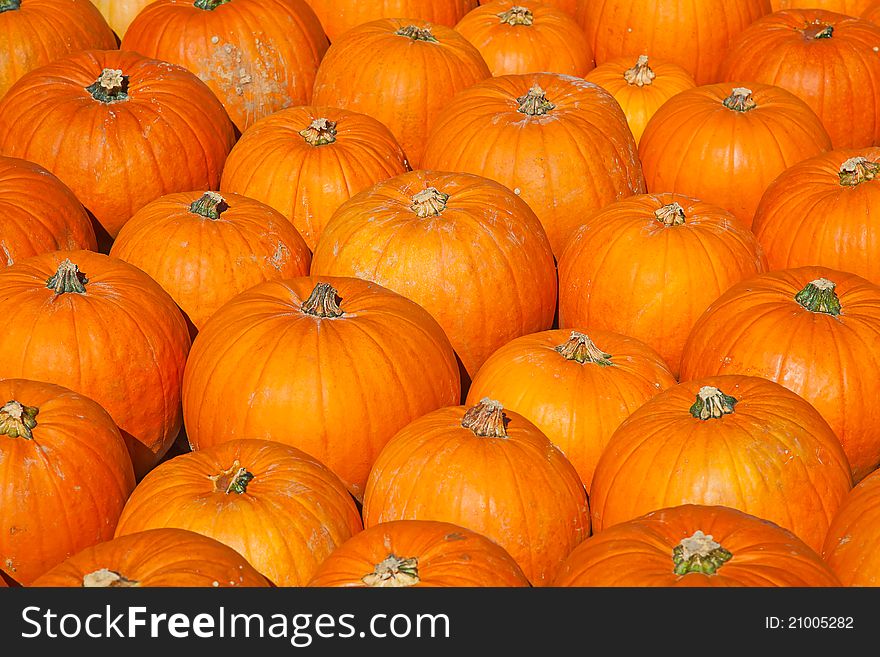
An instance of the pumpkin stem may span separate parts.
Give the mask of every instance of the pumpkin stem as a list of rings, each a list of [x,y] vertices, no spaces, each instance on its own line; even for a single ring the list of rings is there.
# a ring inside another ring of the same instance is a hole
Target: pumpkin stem
[[[533,15],[528,8],[520,6],[513,6],[506,11],[498,14],[501,24],[508,24],[512,26],[522,25],[529,26],[533,24]]]
[[[686,575],[692,573],[701,573],[707,575],[713,575],[726,562],[731,559],[733,555],[714,540],[712,535],[705,535],[701,530],[697,530],[692,536],[683,539],[678,545],[673,548],[673,561],[674,567],[673,572],[677,575]]]
[[[810,25],[803,30],[804,37],[808,40],[828,39],[832,38],[834,29],[833,25],[828,25],[816,22],[818,23]]]
[[[421,191],[411,197],[412,202],[410,208],[420,218],[426,218],[432,216],[438,216],[445,210],[449,195],[440,191],[433,187],[429,187]]]
[[[22,437],[28,440],[33,440],[32,430],[37,426],[36,416],[40,410],[36,407],[26,406],[15,400],[12,400],[0,407],[0,435],[5,435],[12,438]]]
[[[587,335],[576,331],[571,331],[569,340],[565,343],[556,347],[555,350],[561,354],[566,359],[575,361],[581,364],[590,363],[594,363],[601,366],[609,366],[613,365],[611,359],[612,355],[600,350]]]
[[[190,212],[212,220],[217,220],[223,212],[227,210],[229,206],[226,201],[219,193],[211,191],[207,191],[198,199],[190,204]]]
[[[870,162],[866,157],[858,156],[846,160],[841,166],[839,172],[839,180],[841,186],[849,186],[854,187],[864,182],[873,180],[880,171],[880,163],[874,162]]]
[[[82,585],[85,588],[101,587],[106,588],[141,587],[140,581],[131,580],[116,572],[105,568],[86,574],[83,578]]]
[[[518,104],[517,111],[530,116],[536,116],[543,115],[555,108],[555,105],[548,100],[544,91],[539,85],[534,84],[526,94],[516,99]]]
[[[337,122],[329,120],[326,118],[319,118],[312,121],[308,127],[299,132],[299,133],[310,146],[319,146],[329,144],[335,142],[337,132],[336,128]]]
[[[419,583],[418,566],[418,561],[417,557],[402,558],[390,553],[384,560],[376,565],[373,572],[362,577],[361,581],[371,587],[408,587]]]
[[[128,76],[124,75],[121,70],[105,68],[95,82],[85,88],[92,96],[97,101],[107,104],[124,101],[128,99],[128,88],[129,80]]]
[[[215,475],[208,476],[214,483],[214,492],[228,494],[233,493],[240,494],[244,494],[250,481],[254,479],[254,475],[247,471],[245,467],[241,466],[240,462],[236,459],[230,468]]]
[[[651,84],[656,75],[648,65],[648,56],[643,54],[639,56],[635,65],[625,71],[623,75],[626,82],[630,85],[634,85],[640,87]]]
[[[722,103],[726,108],[740,112],[746,112],[758,107],[752,96],[752,90],[740,87],[741,88],[734,88],[731,93]]]
[[[18,10],[21,4],[21,0],[0,0],[0,13],[12,10]]]
[[[461,426],[471,430],[479,437],[507,437],[506,427],[507,419],[503,412],[503,408],[500,402],[484,397],[480,402],[466,411],[461,422]]]
[[[654,212],[656,219],[667,227],[683,225],[686,221],[686,215],[679,203],[675,202],[663,206]]]
[[[209,11],[212,11],[219,6],[227,3],[232,0],[195,0],[194,5],[196,8]]]
[[[308,314],[322,318],[333,318],[342,316],[344,314],[337,301],[338,294],[337,290],[327,283],[318,283],[315,287],[310,295],[301,305],[301,310]]]
[[[693,417],[702,420],[715,419],[734,412],[734,407],[738,400],[731,396],[725,394],[715,387],[711,386],[705,386],[700,388],[696,396],[696,401],[690,408],[690,412]]]
[[[801,306],[811,312],[816,312],[836,316],[841,313],[841,305],[835,290],[836,284],[829,280],[824,278],[820,278],[809,283],[801,291],[796,294],[795,299]]]
[[[59,265],[55,273],[46,282],[46,287],[54,290],[56,294],[71,293],[85,294],[85,284],[89,282],[87,276],[79,271],[78,266],[68,259],[64,259]]]
[[[396,35],[407,37],[415,41],[422,41],[434,43],[438,42],[437,38],[432,33],[429,27],[420,28],[414,25],[407,25],[409,26],[402,27],[395,32]]]

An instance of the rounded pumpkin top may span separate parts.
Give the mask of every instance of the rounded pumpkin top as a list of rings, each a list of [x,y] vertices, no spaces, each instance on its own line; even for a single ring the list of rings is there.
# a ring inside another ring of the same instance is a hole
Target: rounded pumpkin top
[[[835,516],[828,530],[822,551],[823,556],[831,568],[838,576],[844,586],[880,586],[880,555],[876,548],[880,526],[880,470],[876,470],[859,482],[844,499]]]

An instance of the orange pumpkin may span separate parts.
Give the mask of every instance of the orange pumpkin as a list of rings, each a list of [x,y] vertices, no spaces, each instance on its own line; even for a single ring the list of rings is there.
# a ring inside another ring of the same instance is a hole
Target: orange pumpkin
[[[459,93],[440,116],[426,143],[423,166],[433,170],[466,172],[484,176],[505,185],[525,200],[538,216],[548,235],[554,254],[558,257],[569,236],[588,214],[618,199],[645,191],[637,147],[620,106],[608,92],[596,85],[575,77],[546,73],[491,78]]]
[[[0,565],[19,584],[29,585],[38,577],[70,556],[87,547],[111,538],[126,500],[135,486],[135,476],[125,442],[109,414],[93,400],[64,387],[39,381],[9,378],[0,380],[0,532]]]
[[[197,191],[170,194],[159,198],[138,211],[121,230],[110,251],[110,255],[130,263],[149,274],[175,301],[192,324],[192,336],[221,305],[239,293],[263,281],[307,275],[312,256],[305,242],[293,226],[278,212],[258,201],[239,195]]]
[[[121,43],[121,49],[137,51],[146,56],[179,64],[197,75],[220,100],[236,127],[242,132],[256,121],[286,107],[309,103],[316,71],[329,43],[318,19],[305,0],[157,0],[146,7],[134,18]]]
[[[225,163],[219,190],[243,195],[263,202],[279,211],[291,221],[312,250],[334,211],[353,195],[380,181],[407,172],[405,155],[392,134],[383,124],[367,115],[335,108],[304,106],[281,110],[260,121],[247,130],[232,149]]]
[[[411,168],[420,168],[427,135],[435,123],[438,115],[456,93],[492,75],[478,50],[461,35],[450,27],[412,18],[389,18],[372,21],[351,29],[332,43],[318,68],[313,95],[314,104],[341,108],[369,115],[386,125],[404,150]]]
[[[863,479],[844,499],[833,519],[826,536],[822,553],[828,564],[839,578],[844,586],[880,586],[880,552],[877,547],[880,536],[880,470],[876,470]]]
[[[872,0],[771,0],[771,5],[774,12],[786,9],[821,9],[836,12],[853,16],[859,16],[868,6],[872,4]]]
[[[427,520],[400,520],[377,524],[358,533],[340,546],[322,562],[308,586],[316,587],[528,587],[529,583],[519,566],[502,547],[480,534],[454,524]]]
[[[53,252],[32,256],[0,271],[0,305],[15,309],[15,322],[8,322],[0,334],[0,377],[16,377],[52,382],[93,398],[109,412],[128,443],[136,475],[140,478],[167,452],[182,426],[181,385],[190,339],[185,320],[171,297],[143,271],[121,260],[89,251]]]
[[[880,25],[880,1],[874,1],[869,4],[862,13],[861,17],[876,24]]]
[[[556,305],[556,274],[550,244],[539,220],[526,203],[505,187],[490,180],[470,174],[416,170],[379,183],[341,205],[331,219],[316,246],[311,267],[312,276],[351,276],[373,281],[418,303],[434,317],[446,334],[461,361],[464,386],[493,351],[515,337],[551,327]]]
[[[184,377],[183,404],[186,432],[192,449],[201,449],[237,438],[257,437],[287,443],[310,453],[335,472],[359,500],[372,463],[384,444],[409,421],[437,408],[458,402],[461,394],[458,368],[450,342],[434,319],[419,305],[376,284],[352,278],[302,277],[262,283],[232,298],[210,318],[194,341]],[[291,418],[296,418],[295,430],[291,430]]]
[[[460,525],[483,535],[499,544],[513,557],[534,587],[551,583],[563,559],[590,533],[589,508],[585,491],[574,467],[537,427],[516,412],[506,411],[497,401],[485,399],[472,406],[450,406],[426,414],[401,429],[383,449],[369,475],[362,512],[365,528],[396,520],[433,520]]]
[[[510,341],[493,353],[478,371],[468,392],[467,404],[473,405],[485,396],[498,400],[505,408],[520,414],[533,423],[561,450],[575,467],[588,494],[596,462],[614,430],[635,410],[654,395],[676,384],[675,378],[658,354],[644,343],[623,335],[599,329],[590,329],[588,333],[555,329],[526,335]]]
[[[740,374],[762,377],[778,382],[804,398],[819,411],[832,428],[842,444],[852,468],[853,480],[857,482],[880,465],[880,409],[873,401],[874,380],[865,374],[880,371],[880,354],[868,346],[880,343],[880,287],[856,275],[822,267],[802,267],[764,273],[735,285],[710,305],[694,326],[685,344],[681,365],[681,381],[723,374]]]
[[[176,457],[159,465],[140,482],[126,504],[116,530],[117,537],[159,528],[178,528],[197,532],[221,542],[237,551],[258,571],[276,586],[303,586],[309,581],[318,565],[338,546],[363,528],[357,507],[340,480],[324,465],[308,454],[291,446],[267,440],[244,439],[230,441]]]
[[[32,583],[33,587],[110,588],[141,587],[268,587],[270,582],[237,552],[228,546],[207,536],[186,530],[169,528],[159,528],[131,534],[103,542],[83,550],[42,575]]]
[[[21,259],[41,253],[59,250],[97,250],[96,238],[89,216],[72,191],[55,176],[42,167],[26,160],[0,156],[0,267],[8,266]]]
[[[92,2],[99,10],[118,38],[121,38],[125,33],[130,23],[141,10],[154,0],[92,0]]]
[[[679,93],[664,104],[648,122],[639,144],[639,150],[648,191],[685,194],[722,207],[732,213],[747,226],[751,227],[755,210],[766,187],[783,171],[800,161],[831,149],[831,140],[819,119],[806,103],[784,89],[770,85],[755,83],[721,83],[699,87]]]
[[[560,587],[840,587],[841,583],[815,551],[790,532],[769,521],[723,506],[687,504],[654,511],[636,519],[614,525],[587,539],[568,556],[553,584]]]

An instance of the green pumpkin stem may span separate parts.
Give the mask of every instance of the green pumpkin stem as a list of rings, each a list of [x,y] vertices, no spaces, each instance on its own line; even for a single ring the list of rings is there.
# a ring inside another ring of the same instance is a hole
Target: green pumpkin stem
[[[433,216],[438,216],[445,210],[449,195],[440,191],[433,187],[429,187],[421,191],[411,197],[411,210],[420,218],[425,218]]]
[[[191,203],[189,210],[193,213],[211,220],[215,220],[219,219],[220,215],[229,208],[227,203],[223,196],[216,192],[211,191],[207,191],[198,199]]]
[[[342,316],[344,314],[339,305],[337,300],[338,294],[337,290],[327,283],[318,283],[315,287],[310,295],[301,305],[301,310],[307,314],[322,318],[333,318]]]
[[[227,3],[232,0],[195,0],[194,5],[197,8],[203,10],[212,11],[219,6]]]
[[[317,118],[311,122],[309,126],[301,131],[299,133],[310,146],[318,146],[330,144],[336,141],[336,136],[337,132],[336,128],[337,122],[329,120],[326,118]]]
[[[652,84],[656,76],[655,72],[648,66],[648,56],[643,54],[639,56],[634,66],[626,70],[623,75],[626,82],[630,85],[641,87]]]
[[[540,116],[546,114],[555,108],[555,105],[546,98],[546,92],[538,85],[536,84],[531,87],[527,93],[516,99],[518,104],[517,111],[530,116]]]
[[[59,265],[55,273],[46,282],[46,287],[53,290],[57,294],[71,293],[84,294],[86,291],[85,285],[89,282],[87,276],[81,272],[75,264],[68,259],[64,259]]]
[[[512,6],[507,11],[497,14],[501,24],[508,24],[512,26],[517,26],[521,25],[528,26],[532,25],[534,20],[533,15],[528,8],[520,6]]]
[[[21,0],[0,0],[0,13],[8,11],[20,9],[21,4]]]
[[[870,161],[864,157],[859,156],[848,159],[842,164],[838,173],[840,185],[854,187],[864,182],[873,180],[880,172],[880,163]]]
[[[214,492],[218,492],[226,494],[234,493],[237,494],[244,494],[247,490],[248,484],[254,479],[254,475],[247,471],[246,467],[241,466],[240,462],[236,459],[230,468],[208,478],[214,482]]]
[[[409,38],[415,41],[420,41],[434,43],[438,42],[437,38],[432,33],[430,28],[428,27],[421,28],[414,25],[410,25],[399,28],[395,33],[397,35]]]
[[[742,87],[733,89],[730,95],[722,102],[723,106],[734,111],[743,112],[751,111],[757,107],[757,104],[752,97],[752,90]]]
[[[124,75],[120,69],[113,69],[105,68],[95,82],[85,88],[95,100],[106,104],[122,102],[128,99],[128,88],[129,80],[128,76]]]
[[[804,29],[803,32],[806,39],[828,39],[832,38],[834,30],[834,26],[820,23],[816,23]]]
[[[507,418],[503,412],[503,408],[500,402],[485,397],[478,403],[466,411],[461,422],[461,426],[470,430],[479,437],[495,437],[504,438],[508,436],[506,429]]]
[[[674,202],[655,210],[654,214],[656,219],[668,227],[682,225],[686,223],[686,216],[681,204]]]
[[[568,341],[561,345],[556,346],[555,350],[560,353],[563,357],[569,360],[575,361],[581,364],[592,363],[602,366],[610,366],[614,364],[611,362],[612,355],[604,352],[596,346],[588,335],[576,331],[572,331]]]
[[[140,587],[140,582],[128,579],[119,573],[105,568],[103,568],[87,574],[83,577],[82,586],[85,588],[117,588]]]
[[[380,588],[387,587],[407,587],[419,584],[418,561],[417,557],[402,558],[390,553],[383,561],[376,565],[373,572],[362,577],[361,581],[368,586]]]
[[[833,316],[838,316],[841,312],[841,304],[835,290],[836,286],[832,281],[824,278],[820,278],[809,283],[799,292],[795,296],[795,301],[810,312],[827,314]]]
[[[714,575],[721,566],[732,558],[733,554],[721,546],[718,542],[714,541],[712,535],[705,535],[701,530],[697,530],[691,537],[685,538],[673,549],[673,572],[680,576],[692,573],[699,573],[707,575]]]
[[[37,425],[36,417],[39,412],[37,407],[26,406],[15,400],[11,400],[0,407],[0,435],[5,435],[11,438],[16,438],[20,437],[29,440],[33,439],[32,431]]]
[[[705,386],[700,388],[696,396],[696,401],[689,409],[692,416],[701,420],[718,419],[724,415],[733,413],[736,404],[738,400],[731,396],[725,394],[715,387],[711,386]]]

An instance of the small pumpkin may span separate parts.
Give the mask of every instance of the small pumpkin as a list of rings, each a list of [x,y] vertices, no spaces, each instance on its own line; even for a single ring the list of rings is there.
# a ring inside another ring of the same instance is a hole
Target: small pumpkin
[[[880,536],[880,470],[875,470],[859,482],[844,499],[833,519],[825,538],[822,554],[828,564],[840,579],[843,586],[880,586],[880,552],[877,547]]]

